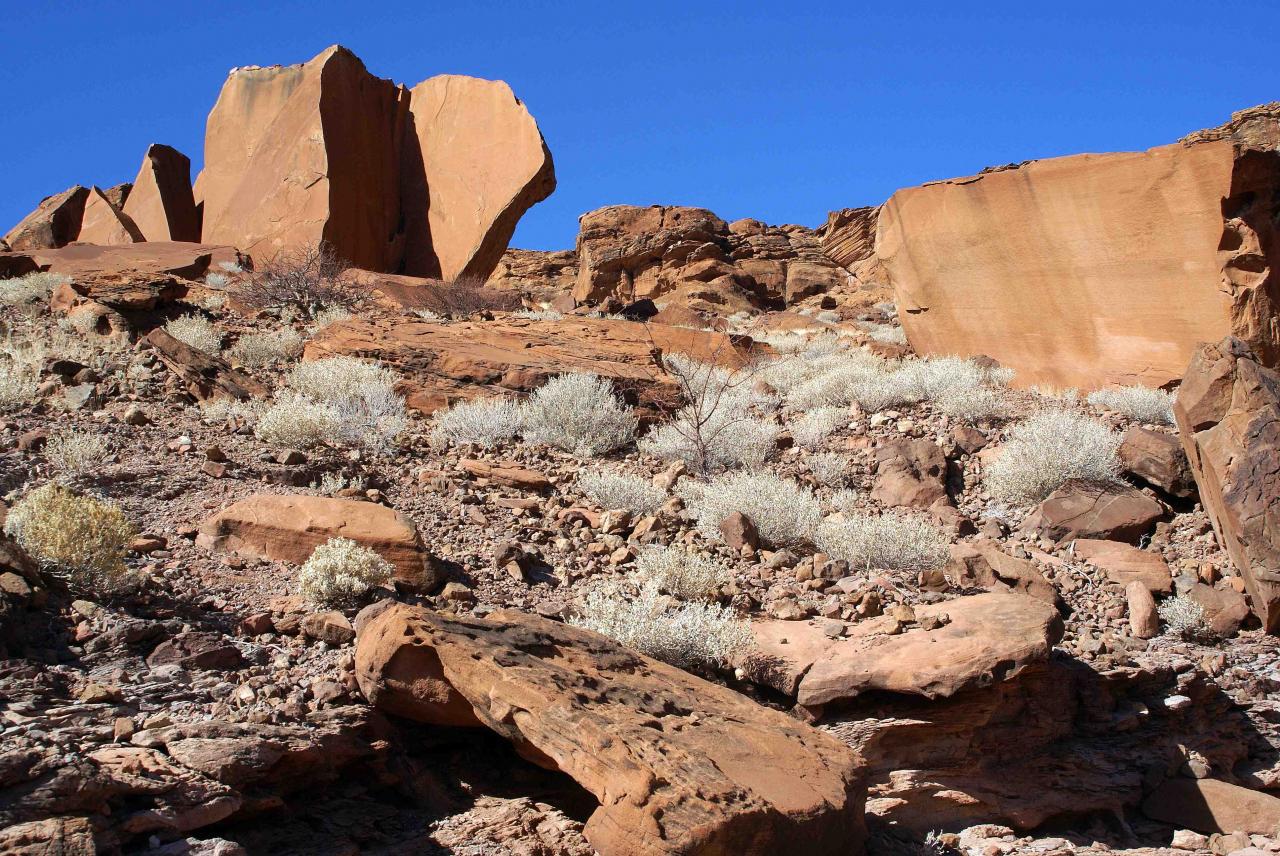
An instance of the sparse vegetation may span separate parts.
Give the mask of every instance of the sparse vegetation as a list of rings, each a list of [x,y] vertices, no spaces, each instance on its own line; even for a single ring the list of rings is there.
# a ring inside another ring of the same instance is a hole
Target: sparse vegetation
[[[679,547],[654,545],[643,548],[636,559],[637,575],[642,582],[655,584],[663,592],[683,601],[712,601],[718,597],[721,588],[732,581],[732,574],[729,568],[717,561]]]
[[[751,520],[763,540],[776,547],[804,542],[812,536],[821,518],[820,507],[813,493],[795,482],[767,472],[733,472],[717,476],[706,484],[687,479],[678,483],[677,492],[685,501],[689,511],[695,517],[699,531],[708,539],[721,540],[720,523],[733,512],[740,512]]]
[[[288,307],[311,319],[326,309],[353,306],[358,300],[361,293],[342,277],[349,264],[340,258],[326,241],[314,244],[281,251],[236,285],[238,295],[245,304],[258,308]]]
[[[125,587],[130,577],[122,557],[136,533],[119,506],[104,500],[76,493],[57,483],[49,483],[31,491],[10,509],[5,524],[5,532],[11,536],[31,555],[53,569],[66,575],[70,582],[91,593],[106,593]]]
[[[299,575],[299,592],[310,603],[333,607],[352,606],[372,589],[384,585],[391,579],[394,569],[392,565],[371,549],[347,538],[333,538],[315,548],[301,568]]]
[[[842,407],[819,407],[804,413],[791,424],[791,434],[797,444],[804,447],[818,447],[832,433],[849,423],[849,413]]]
[[[45,444],[44,457],[55,469],[65,476],[80,476],[101,465],[109,451],[109,442],[102,435],[76,431],[52,435]]]
[[[1117,412],[1139,422],[1170,425],[1174,422],[1172,407],[1175,397],[1171,392],[1140,386],[1128,386],[1094,391],[1087,396],[1088,403],[1097,407]]]
[[[1215,641],[1202,606],[1187,595],[1176,595],[1163,601],[1157,609],[1165,634],[1186,641],[1205,643]]]
[[[352,313],[343,306],[331,306],[317,311],[312,314],[312,333],[321,330],[335,323],[346,320],[352,317]]]
[[[577,488],[601,507],[608,510],[618,509],[627,511],[636,517],[653,513],[667,500],[667,493],[648,480],[637,476],[622,473],[592,470],[579,473],[576,482]]]
[[[308,448],[324,442],[365,447],[380,452],[392,447],[408,425],[403,399],[393,391],[397,378],[394,372],[375,363],[367,363],[353,357],[339,356],[297,364],[285,378],[284,388],[277,393],[275,400],[258,418],[255,432],[259,438],[274,445],[297,448]]]
[[[557,376],[536,390],[525,405],[523,434],[526,441],[550,446],[582,456],[593,458],[633,442],[637,422],[632,410],[617,397],[610,381],[589,373],[572,373]]]
[[[553,321],[563,320],[563,314],[556,309],[520,309],[512,313],[513,317],[529,320],[544,321],[548,320]]]
[[[8,306],[21,307],[48,299],[54,289],[60,285],[71,281],[64,275],[45,272],[33,272],[20,277],[0,280],[0,306]]]
[[[834,558],[849,562],[852,566],[866,570],[919,571],[941,567],[949,558],[949,540],[943,530],[923,514],[890,511],[878,516],[851,516],[846,519],[825,521],[817,530],[816,543],[819,548]]]
[[[812,455],[806,460],[810,471],[820,484],[838,487],[843,485],[848,475],[849,467],[849,462],[846,457],[838,453],[821,453]]]
[[[200,351],[210,354],[217,355],[220,351],[223,336],[214,323],[200,315],[192,314],[173,319],[164,325],[164,330],[176,339]]]
[[[1105,482],[1117,480],[1120,468],[1118,454],[1121,436],[1096,419],[1059,409],[1045,409],[1012,427],[997,456],[986,472],[985,483],[988,490],[997,501],[1019,506],[1034,505],[1071,478]]]
[[[264,333],[247,334],[241,337],[228,352],[233,362],[246,367],[259,368],[279,362],[287,362],[298,358],[302,353],[304,345],[304,338],[293,329],[287,327],[278,330]]]
[[[472,444],[482,448],[489,448],[519,436],[524,420],[523,410],[518,403],[504,398],[487,398],[456,403],[436,417],[436,431],[447,441],[456,445]]]

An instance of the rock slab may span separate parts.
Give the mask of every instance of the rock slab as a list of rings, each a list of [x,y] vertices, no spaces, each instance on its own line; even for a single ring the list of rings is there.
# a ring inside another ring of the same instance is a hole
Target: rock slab
[[[193,193],[189,158],[170,146],[153,143],[147,150],[129,196],[124,203],[123,212],[130,217],[146,241],[168,241],[199,242],[201,238],[201,227]]]

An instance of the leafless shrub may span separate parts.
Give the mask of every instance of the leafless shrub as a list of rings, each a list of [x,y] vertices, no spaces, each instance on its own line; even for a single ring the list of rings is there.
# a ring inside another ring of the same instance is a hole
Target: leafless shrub
[[[732,513],[740,512],[751,520],[763,540],[775,546],[791,545],[809,540],[821,519],[820,507],[813,493],[796,482],[781,478],[769,472],[732,472],[716,476],[708,484],[685,478],[678,483],[677,492],[685,501],[689,511],[696,520],[698,530],[710,540],[722,540],[719,524]]]
[[[988,490],[997,501],[1019,506],[1032,505],[1042,500],[1066,481],[1076,478],[1104,482],[1116,481],[1120,468],[1118,454],[1121,436],[1096,419],[1059,409],[1044,409],[1010,429],[998,455],[987,469],[985,480]]]
[[[264,263],[236,286],[240,299],[247,305],[258,308],[290,307],[309,317],[326,308],[352,306],[359,300],[360,292],[341,277],[350,264],[338,257],[330,243],[322,242],[282,250]]]
[[[929,570],[943,566],[949,556],[949,540],[943,530],[924,515],[916,513],[887,512],[879,516],[853,516],[844,520],[828,520],[817,529],[816,544],[831,556],[864,569],[911,571]]]

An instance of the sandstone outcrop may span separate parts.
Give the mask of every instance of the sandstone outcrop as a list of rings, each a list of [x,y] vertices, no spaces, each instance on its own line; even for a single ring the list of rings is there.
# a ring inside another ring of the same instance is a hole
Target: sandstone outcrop
[[[408,93],[410,113],[402,177],[405,228],[404,273],[452,281],[461,278],[484,280],[495,268],[525,210],[552,194],[556,185],[552,157],[532,116],[506,83],[456,75],[439,75],[417,84]]]
[[[1174,406],[1180,436],[1198,486],[1200,498],[1211,519],[1218,539],[1244,582],[1256,614],[1268,632],[1280,632],[1280,382],[1280,373],[1261,366],[1244,342],[1229,337],[1218,344],[1203,346],[1191,361]]]
[[[100,188],[94,186],[90,190],[85,206],[80,229],[77,241],[90,244],[103,245],[129,244],[143,241],[143,235],[131,218],[108,199]]]
[[[491,288],[507,290],[525,291],[537,298],[551,300],[560,295],[571,293],[575,286],[578,272],[577,255],[574,250],[544,252],[511,248],[503,253],[485,284]]]
[[[1152,818],[1204,833],[1223,833],[1242,832],[1273,836],[1280,827],[1280,798],[1219,780],[1207,779],[1171,779],[1157,788],[1143,804],[1142,811]]]
[[[129,196],[123,205],[123,213],[129,216],[146,241],[166,241],[197,242],[201,241],[201,226],[193,194],[189,158],[170,146],[153,143],[147,150]]]
[[[182,382],[189,393],[200,402],[222,396],[242,401],[255,397],[265,397],[269,391],[265,386],[244,373],[233,368],[224,360],[193,347],[169,334],[162,326],[151,331],[146,337],[145,341],[157,356]]]
[[[963,588],[977,587],[997,591],[1013,591],[1056,606],[1061,602],[1058,591],[1030,561],[1012,556],[1001,550],[996,542],[988,539],[977,539],[972,542],[952,544],[944,573],[950,583]]]
[[[146,279],[168,276],[188,280],[201,279],[212,265],[222,261],[244,260],[242,256],[234,247],[172,242],[145,242],[112,246],[75,244],[57,249],[40,249],[27,252],[0,254],[9,257],[27,256],[42,270],[68,275],[76,283],[111,277]]]
[[[1164,559],[1156,552],[1141,549],[1126,543],[1115,541],[1081,538],[1073,542],[1073,553],[1087,562],[1103,570],[1112,581],[1120,585],[1127,585],[1132,582],[1140,582],[1149,592],[1166,594],[1172,591],[1171,571]]]
[[[77,238],[89,192],[87,188],[76,185],[71,188],[42,200],[38,207],[17,224],[4,236],[3,241],[13,252],[61,247]]]
[[[989,355],[1017,372],[1015,383],[1091,389],[1117,383],[1159,386],[1181,377],[1198,343],[1233,334],[1250,343],[1265,365],[1280,360],[1280,324],[1277,319],[1275,224],[1269,212],[1280,186],[1280,152],[1276,151],[1280,111],[1262,108],[1239,114],[1230,126],[1147,151],[1046,159],[898,191],[880,210],[875,250],[892,284],[907,337],[918,354]]]
[[[363,628],[357,641],[356,672],[363,692],[377,705],[410,711],[419,721],[455,724],[469,712],[473,724],[484,725],[511,741],[523,757],[572,776],[601,803],[584,826],[586,837],[602,856],[625,854],[671,854],[861,853],[864,836],[858,757],[815,729],[674,667],[638,655],[597,634],[522,613],[498,612],[486,619],[455,618],[400,605],[388,607]],[[382,674],[402,657],[415,658],[420,676],[400,668],[396,682],[385,683]]]
[[[232,504],[201,524],[196,542],[207,549],[227,551],[243,555],[301,564],[308,559],[315,548],[333,538],[347,538],[373,550],[394,566],[396,578],[412,581],[416,584],[444,582],[433,556],[426,551],[411,520],[389,508],[371,502],[301,495],[257,494]]]
[[[822,233],[821,245],[824,252],[832,261],[844,268],[860,283],[870,286],[878,286],[885,280],[885,274],[875,253],[875,239],[880,209],[876,206],[831,211]]]
[[[1157,432],[1136,426],[1126,430],[1118,453],[1122,466],[1126,472],[1176,497],[1185,498],[1194,495],[1194,483],[1186,457],[1176,436]]]
[[[197,180],[195,196],[203,203],[202,241],[233,245],[266,259],[283,250],[329,241],[337,255],[358,267],[394,271],[404,250],[400,227],[400,161],[408,112],[407,92],[390,81],[373,77],[352,52],[334,45],[303,65],[233,68],[208,119],[203,170]]]

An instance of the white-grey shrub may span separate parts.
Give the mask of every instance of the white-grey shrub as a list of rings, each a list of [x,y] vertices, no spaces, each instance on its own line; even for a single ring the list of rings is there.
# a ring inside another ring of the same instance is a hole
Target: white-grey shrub
[[[643,583],[653,582],[662,591],[682,601],[705,601],[717,599],[722,587],[733,581],[732,571],[725,565],[713,559],[676,546],[651,545],[642,549],[636,558],[637,577]]]
[[[815,542],[821,550],[834,558],[848,562],[854,567],[870,570],[922,571],[941,567],[949,559],[949,540],[945,532],[924,514],[890,511],[878,516],[854,515],[843,520],[829,519],[818,528]]]
[[[825,504],[829,510],[849,516],[858,513],[860,508],[864,505],[867,497],[855,489],[842,488],[833,492],[827,500]]]
[[[803,447],[819,447],[829,434],[849,424],[849,414],[846,408],[827,406],[813,409],[804,413],[791,424],[791,434],[796,443]]]
[[[340,321],[346,320],[352,317],[352,313],[344,307],[339,306],[334,306],[317,311],[312,316],[312,327],[313,331],[319,331],[330,325]]]
[[[872,340],[884,343],[907,345],[907,340],[904,329],[899,326],[883,324],[872,322],[861,322],[860,325]]]
[[[1096,419],[1059,409],[1045,409],[1012,427],[984,476],[986,488],[997,501],[1022,506],[1038,503],[1069,479],[1083,479],[1102,482],[1116,481],[1120,471],[1118,452],[1121,436]]]
[[[100,466],[108,454],[110,446],[108,440],[101,435],[77,431],[70,431],[49,437],[43,451],[45,459],[56,469],[65,475],[76,476],[86,473]]]
[[[791,480],[783,479],[769,472],[732,472],[717,476],[706,484],[687,478],[678,483],[677,492],[686,503],[688,510],[697,521],[697,528],[708,539],[721,540],[720,523],[733,512],[740,512],[750,519],[763,539],[771,545],[782,546],[799,543],[810,539],[821,518],[820,506],[812,491]]]
[[[849,470],[849,459],[837,452],[812,454],[808,457],[807,462],[810,471],[821,485],[838,486],[843,485],[847,478]]]
[[[1198,602],[1185,595],[1178,595],[1167,599],[1158,606],[1157,611],[1164,628],[1164,634],[1188,641],[1201,642],[1212,641],[1212,632],[1204,609]]]
[[[296,359],[302,354],[304,346],[304,338],[293,329],[287,327],[276,331],[243,335],[231,348],[228,353],[232,360],[241,365],[253,368],[260,368],[276,362],[283,362]]]
[[[637,517],[654,513],[667,499],[667,493],[647,479],[629,474],[593,470],[580,473],[576,481],[576,488],[590,498],[601,507],[607,510],[625,510]]]
[[[731,609],[708,603],[671,603],[653,583],[644,584],[636,595],[616,583],[603,583],[588,591],[569,620],[571,624],[599,633],[641,653],[683,668],[724,668],[738,654],[752,648],[753,638],[749,623],[740,619]]]
[[[223,335],[212,322],[200,315],[192,314],[173,319],[164,325],[164,330],[176,339],[198,350],[215,356],[220,352]]]
[[[447,441],[456,445],[473,444],[482,448],[489,448],[517,437],[522,429],[524,410],[517,402],[503,398],[487,398],[472,401],[455,403],[448,410],[436,415],[436,429]]]
[[[19,306],[45,300],[57,286],[72,281],[66,275],[44,272],[33,272],[20,277],[5,279],[0,279],[0,305]]]
[[[530,320],[542,321],[547,320],[556,321],[563,320],[564,316],[560,311],[553,309],[521,309],[513,312],[512,317]]]
[[[237,420],[251,426],[255,424],[267,407],[264,403],[256,401],[239,401],[228,398],[217,398],[200,403],[201,420],[209,424],[223,423]]]
[[[705,454],[708,472],[745,466],[753,468],[761,466],[776,449],[780,427],[770,419],[758,418],[728,405],[716,410],[698,426],[695,413],[686,409],[677,412],[673,420],[661,426],[640,441],[640,450],[665,460],[681,460],[697,468],[701,457],[700,451]]]
[[[392,565],[371,549],[345,538],[333,538],[315,548],[300,570],[299,577],[299,593],[310,603],[327,606],[348,606],[355,603],[372,588],[384,585],[391,579],[394,570]]]
[[[611,382],[591,373],[571,373],[557,376],[536,390],[525,404],[523,437],[527,442],[552,446],[577,455],[592,457],[604,454],[633,441],[637,424],[635,414],[615,395]]]
[[[1166,425],[1174,423],[1172,408],[1175,398],[1173,394],[1167,391],[1140,386],[1130,386],[1093,391],[1087,397],[1087,401],[1094,406],[1118,412],[1132,419],[1140,422]]]
[[[255,432],[259,438],[274,445],[305,448],[327,442],[342,445],[361,445],[376,451],[383,451],[392,446],[409,425],[403,398],[395,393],[396,373],[375,363],[367,363],[353,357],[339,356],[297,364],[289,373],[274,402],[258,418]]]

